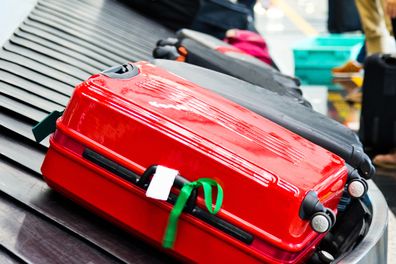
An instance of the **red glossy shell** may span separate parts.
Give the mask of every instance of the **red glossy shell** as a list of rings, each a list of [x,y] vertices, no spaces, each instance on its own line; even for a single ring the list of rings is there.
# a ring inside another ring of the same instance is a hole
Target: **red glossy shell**
[[[186,80],[148,63],[139,62],[139,75],[126,80],[114,79],[101,75],[95,75],[78,87],[63,116],[58,122],[58,130],[84,145],[139,173],[151,165],[158,164],[179,170],[181,175],[192,181],[202,177],[214,178],[222,185],[225,195],[220,217],[252,233],[257,238],[251,247],[260,248],[260,241],[271,244],[279,249],[290,252],[298,252],[307,249],[318,236],[310,227],[308,222],[299,217],[301,201],[309,190],[316,191],[321,200],[327,207],[336,210],[347,176],[345,165],[342,159],[305,139],[242,107]],[[51,165],[45,165],[42,170],[50,182],[53,173]],[[139,217],[156,217],[156,211],[150,211],[148,215]],[[55,181],[54,186],[60,186]]]

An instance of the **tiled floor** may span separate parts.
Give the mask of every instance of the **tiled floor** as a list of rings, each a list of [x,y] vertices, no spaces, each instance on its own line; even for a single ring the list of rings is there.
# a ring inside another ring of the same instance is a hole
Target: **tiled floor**
[[[283,72],[290,74],[294,74],[294,65],[292,53],[292,48],[295,43],[309,36],[322,33],[326,33],[327,5],[327,0],[273,0],[272,4],[268,10],[258,7],[256,9],[257,19],[257,27],[260,32],[267,40],[272,55],[275,61]],[[325,113],[344,124],[355,130],[359,129],[359,120],[361,105],[358,103],[348,103],[345,99],[347,95],[355,93],[359,89],[351,83],[342,83],[339,87],[345,87],[335,91],[328,90],[326,86],[304,87],[303,91],[307,97],[314,101],[314,108],[320,112]],[[388,256],[388,263],[396,263],[396,222],[395,218],[396,210],[396,171],[383,170],[379,169],[377,174],[374,180],[383,193],[388,203],[390,210]],[[323,100],[323,96],[328,99]]]

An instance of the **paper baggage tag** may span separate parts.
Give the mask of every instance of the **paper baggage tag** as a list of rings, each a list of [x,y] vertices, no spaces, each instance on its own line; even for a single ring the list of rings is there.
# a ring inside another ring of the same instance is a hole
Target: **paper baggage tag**
[[[157,166],[157,168],[155,174],[154,174],[146,192],[146,196],[152,198],[160,200],[167,200],[176,177],[178,175],[178,171],[162,166]]]

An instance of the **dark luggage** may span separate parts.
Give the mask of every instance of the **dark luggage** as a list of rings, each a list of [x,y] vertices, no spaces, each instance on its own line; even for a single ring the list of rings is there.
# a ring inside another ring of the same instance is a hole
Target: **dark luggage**
[[[256,31],[254,24],[254,18],[253,9],[254,1],[249,0],[239,1],[235,3],[228,0],[158,0],[154,1],[140,0],[124,0],[129,4],[135,8],[143,12],[147,15],[157,20],[162,24],[172,29],[177,30],[184,28],[191,28],[198,31],[207,33],[220,39],[224,38],[226,31],[230,29],[244,29],[252,31]]]
[[[88,208],[159,247],[163,245],[172,254],[189,263],[305,263],[313,253],[317,245],[335,223],[338,203],[343,192],[348,172],[344,161],[339,157],[265,118],[195,83],[146,62],[138,62],[114,67],[99,74],[94,75],[77,87],[63,115],[57,120],[55,132],[50,140],[50,146],[42,167],[43,175],[49,186]],[[212,185],[217,188],[216,200],[212,202]]]
[[[375,171],[370,159],[364,152],[360,141],[356,134],[351,130],[339,123],[313,110],[303,106],[286,96],[280,96],[270,91],[226,75],[189,64],[164,60],[154,60],[153,63],[172,72],[219,94],[279,124],[288,129],[342,157],[350,166],[350,180],[361,180],[356,174],[357,171],[363,178],[369,178],[373,176]],[[365,194],[360,191],[358,196]],[[352,193],[355,190],[347,190]]]
[[[227,30],[232,29],[241,29],[255,31],[254,22],[253,10],[251,5],[247,5],[238,2],[236,3],[226,0],[200,0],[200,8],[191,27],[194,30],[214,36],[219,39],[223,39]]]
[[[200,5],[200,0],[171,0],[173,1],[165,0],[148,1],[146,0],[125,0],[123,1],[142,12],[146,15],[155,19],[163,25],[175,30],[186,27],[190,28],[199,9]]]
[[[294,78],[283,74],[265,63],[250,55],[228,44],[209,35],[187,29],[183,29],[177,33],[178,39],[173,39],[161,40],[157,43],[158,47],[154,50],[153,55],[155,58],[175,60],[179,56],[177,48],[182,47],[187,50],[186,62],[226,74],[251,83],[277,93],[281,95],[285,95],[293,98],[302,104],[310,107],[310,103],[303,98],[301,89],[299,88],[300,82]],[[172,44],[177,47],[172,50],[170,47]]]
[[[329,9],[328,10],[329,14],[328,15],[328,31],[331,33],[341,33],[354,31],[361,30],[360,17],[357,8],[355,4],[355,0],[329,0],[328,5]]]
[[[364,69],[365,71],[363,87],[363,96],[361,118],[359,134],[364,146],[372,154],[389,152],[391,149],[396,147],[396,55],[386,55],[376,54],[366,58]]]

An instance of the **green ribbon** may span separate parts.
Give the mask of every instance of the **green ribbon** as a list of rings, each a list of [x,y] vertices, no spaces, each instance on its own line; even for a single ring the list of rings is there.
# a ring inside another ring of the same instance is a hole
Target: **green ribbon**
[[[163,248],[172,248],[176,237],[177,227],[178,220],[193,190],[202,186],[204,193],[204,198],[206,207],[211,214],[216,214],[220,209],[222,205],[223,199],[223,191],[221,187],[215,180],[207,178],[201,178],[196,181],[186,184],[181,188],[180,193],[172,210],[169,217],[168,222],[163,241]],[[212,208],[212,186],[217,187],[217,194],[215,208]]]
[[[36,140],[36,142],[40,142],[50,134],[54,132],[56,129],[56,120],[61,116],[62,116],[64,111],[53,111],[46,117],[41,121],[35,125],[32,129],[33,134]]]

